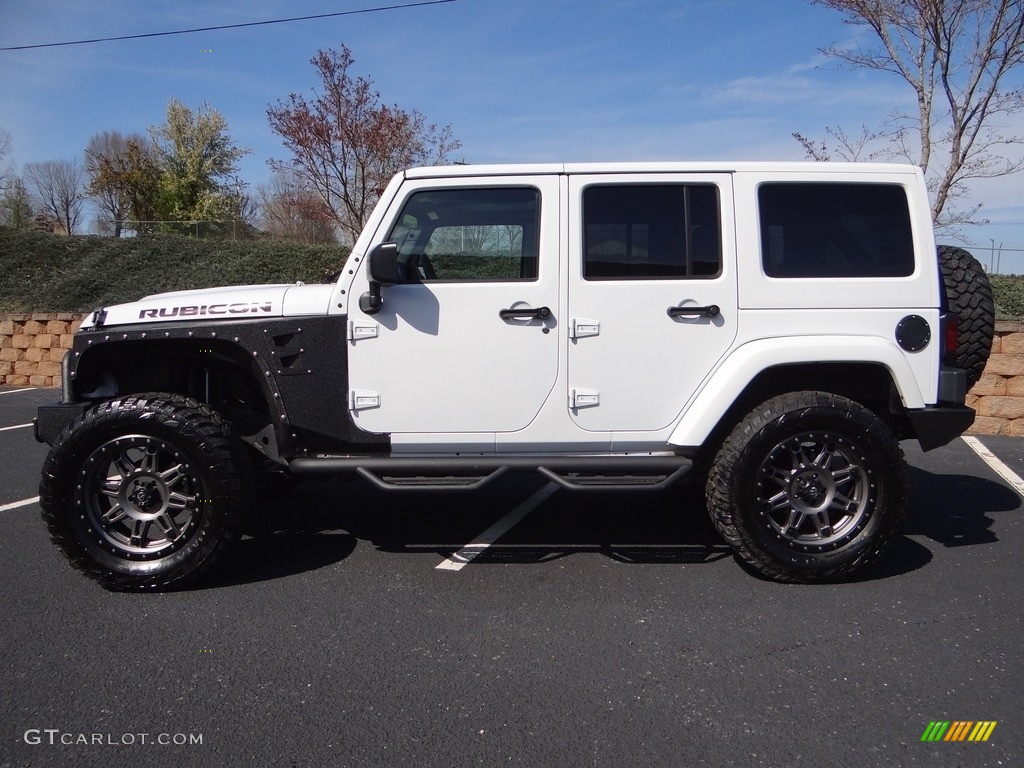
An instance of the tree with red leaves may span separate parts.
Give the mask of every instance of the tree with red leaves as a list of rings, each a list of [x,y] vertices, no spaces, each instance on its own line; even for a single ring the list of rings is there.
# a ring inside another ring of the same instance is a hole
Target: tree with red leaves
[[[270,160],[273,170],[291,170],[309,185],[333,214],[344,237],[354,243],[391,176],[404,168],[420,165],[436,165],[445,162],[449,154],[461,147],[461,142],[453,138],[450,124],[442,127],[429,123],[421,112],[383,104],[370,79],[350,73],[354,60],[350,50],[343,44],[339,50],[319,50],[311,62],[320,78],[322,89],[310,99],[294,93],[266,109],[271,129],[280,136],[292,156],[290,161]]]

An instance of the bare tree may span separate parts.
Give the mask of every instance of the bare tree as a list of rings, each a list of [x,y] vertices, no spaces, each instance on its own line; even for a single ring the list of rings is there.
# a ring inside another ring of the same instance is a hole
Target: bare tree
[[[6,193],[10,184],[12,184],[15,176],[14,168],[7,159],[10,152],[11,144],[11,135],[5,130],[0,127],[0,194]]]
[[[248,192],[249,183],[242,181],[241,177],[235,175],[227,185],[234,193],[232,215],[235,221],[242,223],[247,227],[254,227],[258,224],[260,215],[259,208],[259,202],[256,197]]]
[[[126,136],[117,131],[103,131],[90,139],[85,150],[85,169],[89,178],[87,194],[94,199],[99,209],[98,222],[103,233],[121,237],[125,219],[130,215],[131,197],[124,184],[118,183],[110,171],[116,167],[124,168],[127,164],[130,141],[145,143],[145,139],[137,134]]]
[[[1000,120],[1024,109],[1024,89],[1010,85],[1010,74],[1024,62],[1024,4],[1019,0],[810,0],[844,14],[844,23],[867,28],[873,33],[874,46],[850,48],[830,46],[821,51],[853,67],[895,74],[912,88],[917,108],[912,114],[897,114],[875,135],[864,128],[863,143],[854,138],[845,146],[841,128],[829,128],[828,135],[837,143],[836,154],[850,160],[849,151],[859,154],[869,140],[884,139],[883,155],[902,158],[920,166],[926,174],[933,197],[932,218],[940,227],[970,222],[981,206],[958,211],[952,203],[966,194],[969,181],[1012,174],[1024,168],[1024,157],[1005,157],[1008,146],[1024,144],[1024,137],[1004,133]],[[820,145],[800,134],[794,134],[811,157],[822,159],[831,155],[824,141]]]
[[[451,126],[440,127],[428,123],[419,111],[384,105],[370,78],[352,76],[350,69],[354,61],[349,49],[343,45],[339,51],[321,49],[311,61],[321,79],[321,90],[309,101],[302,95],[291,93],[287,100],[268,107],[267,113],[271,129],[281,137],[292,158],[289,162],[270,160],[271,167],[278,170],[290,168],[307,182],[331,212],[349,241],[355,240],[387,183],[396,172],[410,166],[440,164],[462,143],[452,137]]]
[[[878,157],[882,152],[869,150],[870,145],[881,137],[878,133],[870,131],[867,126],[862,126],[860,134],[849,136],[841,127],[835,127],[827,127],[825,131],[827,138],[817,142],[797,132],[792,135],[803,147],[807,157],[817,161],[824,162],[837,158],[847,162],[869,161]]]
[[[101,226],[109,226],[111,233],[120,236],[122,229],[149,230],[154,220],[159,218],[160,188],[161,173],[155,149],[148,138],[137,133],[124,136],[115,132],[106,132],[93,137],[86,151],[87,171],[90,179],[87,193],[101,200]]]
[[[48,215],[52,215],[68,235],[74,234],[82,215],[83,209],[84,174],[82,166],[76,161],[60,160],[31,163],[26,163],[24,170],[25,176],[32,187],[40,208]]]
[[[259,185],[256,194],[260,215],[260,223],[265,232],[276,238],[308,243],[330,244],[336,242],[335,230],[336,226],[334,215],[309,183],[293,171],[286,168],[275,170],[269,183]]]

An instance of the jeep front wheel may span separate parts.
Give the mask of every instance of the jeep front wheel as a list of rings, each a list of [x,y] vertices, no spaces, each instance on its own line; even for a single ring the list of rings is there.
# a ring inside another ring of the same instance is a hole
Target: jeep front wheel
[[[40,504],[53,541],[61,548],[71,564],[110,589],[129,591],[175,587],[190,583],[211,569],[238,537],[246,490],[246,456],[226,421],[203,404],[172,394],[148,394],[114,399],[88,411],[57,439],[45,462],[40,490]]]
[[[741,421],[725,440],[713,464],[706,487],[707,506],[715,526],[742,559],[761,574],[777,581],[800,582],[832,581],[848,577],[876,557],[887,546],[898,527],[906,508],[906,471],[904,456],[890,430],[873,412],[841,396],[819,392],[797,392],[776,397],[762,404]]]

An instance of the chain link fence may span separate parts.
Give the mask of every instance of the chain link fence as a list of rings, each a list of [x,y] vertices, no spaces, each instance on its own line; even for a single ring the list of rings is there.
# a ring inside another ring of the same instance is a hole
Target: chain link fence
[[[120,233],[121,237],[143,234],[173,234],[200,239],[237,241],[262,240],[293,242],[311,245],[335,245],[341,242],[335,227],[318,220],[306,220],[289,222],[289,226],[283,231],[276,227],[262,228],[252,221],[240,219],[181,220],[125,220],[121,222]],[[113,223],[108,221],[97,227],[97,234],[111,236],[116,232]]]
[[[136,234],[167,233],[202,239],[245,240],[266,237],[252,223],[239,219],[221,219],[214,220],[174,221],[162,220],[142,221],[126,220],[122,222],[122,232],[132,232]]]

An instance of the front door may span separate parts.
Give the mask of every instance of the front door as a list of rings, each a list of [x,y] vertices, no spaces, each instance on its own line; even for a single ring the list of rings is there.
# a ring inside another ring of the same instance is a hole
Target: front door
[[[727,174],[638,174],[634,176],[575,175],[569,179],[569,304],[568,399],[572,419],[588,431],[651,432],[668,428],[735,338],[738,320],[731,176]]]
[[[486,451],[487,433],[514,431],[527,427],[553,392],[558,367],[559,207],[558,176],[508,177],[477,184],[469,179],[425,179],[409,182],[386,216],[375,242],[396,241],[404,282],[383,289],[383,308],[371,316],[359,311],[355,297],[367,287],[365,275],[356,276],[349,315],[350,409],[358,426],[371,432],[432,434],[429,442],[465,442]],[[465,434],[465,439],[445,439],[440,435]]]

